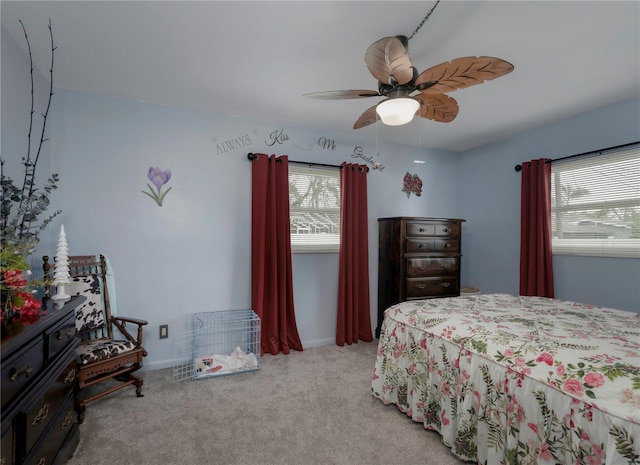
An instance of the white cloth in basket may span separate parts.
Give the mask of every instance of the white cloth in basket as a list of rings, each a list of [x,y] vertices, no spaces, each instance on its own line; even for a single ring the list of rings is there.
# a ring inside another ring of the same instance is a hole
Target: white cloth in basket
[[[232,353],[228,355],[213,354],[209,356],[199,357],[195,358],[196,376],[205,376],[213,374],[221,374],[226,372],[250,369],[258,366],[258,361],[254,353],[244,353],[239,346],[236,346]]]

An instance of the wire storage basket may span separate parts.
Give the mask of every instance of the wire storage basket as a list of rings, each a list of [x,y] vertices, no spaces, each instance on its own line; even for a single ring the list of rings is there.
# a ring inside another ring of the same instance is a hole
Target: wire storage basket
[[[204,379],[217,376],[257,370],[260,368],[260,318],[251,310],[226,310],[220,311],[196,313],[191,316],[191,330],[178,334],[174,342],[174,363],[173,378],[175,382],[187,379]]]

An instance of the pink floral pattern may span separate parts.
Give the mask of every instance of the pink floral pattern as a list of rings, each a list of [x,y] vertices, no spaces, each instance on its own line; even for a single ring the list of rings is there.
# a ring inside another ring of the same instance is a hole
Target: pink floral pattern
[[[392,403],[413,419],[440,433],[443,440],[458,457],[479,463],[596,464],[640,464],[640,314],[546,298],[493,294],[404,302],[386,310],[372,382],[372,394],[385,403]]]

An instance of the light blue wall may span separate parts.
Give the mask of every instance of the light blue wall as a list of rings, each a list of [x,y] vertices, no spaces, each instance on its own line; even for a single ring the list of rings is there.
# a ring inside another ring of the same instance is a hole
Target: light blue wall
[[[632,137],[627,133],[608,132],[609,137],[577,145],[564,140],[564,132],[574,126],[571,138],[583,138],[580,118],[529,134],[465,154],[419,149],[360,138],[355,132],[328,134],[292,126],[232,118],[218,114],[56,89],[52,112],[51,172],[58,172],[62,178],[51,208],[64,210],[45,235],[36,255],[54,254],[60,224],[64,224],[71,254],[100,253],[107,255],[116,273],[118,313],[148,320],[145,336],[149,356],[145,362],[146,369],[172,366],[174,336],[185,329],[189,313],[250,307],[250,164],[245,155],[249,152],[287,154],[294,160],[338,164],[343,161],[364,162],[350,157],[359,145],[366,155],[383,164],[385,169],[368,173],[369,222],[369,249],[372,328],[377,324],[377,218],[389,216],[421,216],[465,218],[463,238],[463,281],[487,291],[517,292],[519,224],[519,180],[512,165],[540,155],[543,150],[555,156],[626,142]],[[306,347],[335,342],[338,258],[336,254],[294,255],[293,259],[295,308],[300,336]],[[5,72],[25,57],[5,52],[16,44],[2,37],[2,105],[3,117],[28,105],[28,95],[14,99],[6,96],[25,92],[21,86],[5,86]],[[602,291],[606,305],[628,308],[639,300],[629,284],[639,261],[615,262],[608,272],[621,274],[626,294],[611,288]],[[171,188],[161,208],[145,195],[149,165],[172,170]],[[401,192],[404,173],[418,174],[424,182],[421,198]],[[611,111],[593,116],[618,128],[629,115],[632,104],[627,104],[625,115]],[[557,273],[557,290],[564,298],[579,290],[569,289],[560,263]],[[269,147],[271,133],[281,129],[288,139]],[[2,126],[2,153],[5,157],[5,140],[20,136]],[[159,324],[169,324],[169,340],[158,340]],[[334,151],[319,146],[320,137],[334,141]],[[235,141],[235,149],[222,149],[229,141]],[[425,165],[412,164],[415,158],[427,160]],[[582,279],[595,280],[592,274]]]
[[[248,152],[287,154],[293,160],[338,164],[344,161],[366,164],[364,160],[353,156],[358,146],[366,157],[383,164],[383,170],[371,170],[368,179],[369,203],[369,226],[370,264],[370,285],[372,328],[377,324],[377,218],[385,216],[454,216],[457,203],[457,154],[424,150],[359,137],[351,131],[343,134],[328,134],[306,129],[227,117],[223,115],[56,89],[49,124],[53,135],[39,164],[39,187],[53,171],[60,174],[59,189],[53,194],[50,212],[61,208],[62,212],[41,236],[41,242],[32,257],[32,269],[41,271],[41,255],[54,255],[61,223],[65,228],[70,254],[106,254],[116,274],[118,313],[149,320],[145,333],[145,346],[150,354],[144,365],[149,369],[172,365],[174,336],[187,329],[188,314],[203,311],[248,308],[250,303],[250,194],[251,165],[246,156]],[[337,254],[306,254],[293,256],[294,290],[298,328],[305,347],[331,343],[335,341],[338,259]],[[19,179],[21,150],[26,144],[30,95],[28,83],[28,58],[3,28],[2,33],[2,156],[12,168],[7,174]],[[140,191],[147,190],[147,170],[152,165],[173,171],[163,208],[158,206]],[[402,193],[404,173],[418,174],[424,182],[422,197]],[[169,340],[158,340],[159,324],[169,324]],[[46,104],[47,80],[38,73],[36,90],[43,89]],[[275,131],[283,135],[275,144],[271,136]],[[413,159],[426,160],[426,165],[414,165]],[[322,147],[321,140],[331,141]]]
[[[551,159],[628,143],[640,140],[640,100],[633,100],[613,105],[560,122],[523,133],[509,139],[474,150],[468,151],[461,156],[459,166],[459,212],[466,220],[463,231],[463,281],[480,288],[482,292],[504,292],[517,294],[519,290],[520,192],[520,174],[514,171],[514,166],[528,160],[545,157]],[[557,298],[640,312],[640,260],[586,257],[554,256],[554,279]]]
[[[158,324],[169,324],[170,336],[183,329],[186,315],[196,312],[250,307],[250,224],[251,166],[246,156],[248,152],[287,154],[294,160],[338,164],[350,158],[357,143],[385,165],[384,171],[371,170],[368,178],[369,198],[369,240],[372,322],[374,326],[377,291],[377,217],[395,215],[446,215],[456,211],[457,154],[425,153],[426,164],[414,169],[415,149],[404,146],[379,147],[381,155],[377,156],[375,141],[362,141],[353,136],[323,134],[303,129],[230,118],[209,113],[62,90],[53,115],[53,168],[62,175],[61,185],[55,195],[55,204],[64,210],[58,222],[64,224],[71,253],[106,253],[116,273],[118,312],[149,320],[148,335],[149,367],[171,361],[171,340],[157,340]],[[333,343],[335,337],[338,255],[294,255],[294,293],[299,332],[305,346]],[[148,166],[172,170],[171,187],[161,208],[140,192],[146,189]],[[425,185],[423,196],[407,198],[402,191],[402,178],[407,170],[421,175]],[[250,144],[224,153],[218,153],[218,146],[235,138]],[[283,129],[288,139],[281,145],[267,146],[271,132]],[[326,150],[316,143],[321,136],[335,141],[336,150]]]

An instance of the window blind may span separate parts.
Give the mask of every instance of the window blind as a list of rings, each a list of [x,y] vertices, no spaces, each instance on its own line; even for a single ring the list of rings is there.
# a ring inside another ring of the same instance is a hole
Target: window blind
[[[289,173],[290,227],[292,253],[332,253],[339,252],[340,240],[340,170],[336,168],[297,165],[289,164]]]
[[[611,257],[640,258],[640,144],[619,151],[552,162],[552,207],[551,216],[552,228],[552,245],[554,254]]]

